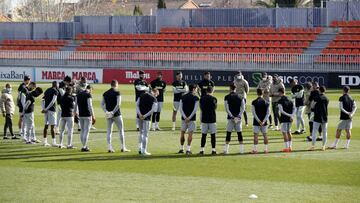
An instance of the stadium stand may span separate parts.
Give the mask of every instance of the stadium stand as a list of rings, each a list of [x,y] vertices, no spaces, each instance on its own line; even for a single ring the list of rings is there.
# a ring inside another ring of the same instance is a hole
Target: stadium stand
[[[360,63],[360,21],[335,21],[331,23],[332,27],[339,29],[339,34],[329,44],[322,52],[321,56],[317,57],[316,61],[324,63]]]
[[[301,54],[310,44],[322,30],[322,28],[281,28],[277,29],[273,28],[162,28],[158,34],[80,34],[75,38],[84,42],[75,50],[80,51],[98,51],[121,52],[176,52],[199,53],[278,53]]]
[[[51,51],[60,51],[61,47],[65,46],[68,42],[65,40],[4,40],[0,42],[0,50],[32,50]]]

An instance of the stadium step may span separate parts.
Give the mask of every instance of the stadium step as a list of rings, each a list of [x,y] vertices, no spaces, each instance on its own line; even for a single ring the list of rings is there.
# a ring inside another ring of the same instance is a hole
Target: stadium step
[[[320,55],[322,50],[326,48],[331,41],[335,38],[337,34],[337,30],[335,29],[324,29],[316,38],[304,52],[304,54],[311,54]]]

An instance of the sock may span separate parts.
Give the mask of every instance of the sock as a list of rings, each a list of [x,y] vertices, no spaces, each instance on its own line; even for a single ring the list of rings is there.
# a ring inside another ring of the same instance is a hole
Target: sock
[[[44,144],[47,144],[48,142],[47,138],[44,138]]]
[[[175,128],[176,124],[176,122],[173,122],[173,128]]]
[[[288,142],[284,142],[285,146],[285,148],[288,148]]]
[[[191,151],[191,146],[189,145],[187,145],[187,151]]]
[[[266,144],[264,145],[265,151],[268,151],[268,144]]]
[[[225,150],[227,152],[229,149],[229,144],[225,144],[224,148],[224,152]]]
[[[317,138],[322,139],[323,139],[323,136],[322,135]]]
[[[152,123],[152,128],[155,129],[155,123]]]
[[[244,144],[240,144],[240,153],[244,153]]]
[[[108,146],[109,151],[110,150],[112,150],[112,145],[110,143]]]
[[[181,145],[180,150],[184,150],[184,145]]]
[[[351,139],[347,139],[346,141],[345,148],[349,148],[350,140]]]
[[[253,149],[253,151],[257,151],[257,145],[254,144]]]
[[[200,151],[203,152],[204,152],[204,147],[201,147]]]
[[[289,148],[292,148],[292,141],[288,141],[288,144]]]
[[[339,138],[336,138],[333,144],[333,147],[337,147],[338,141],[339,143]]]
[[[53,138],[52,140],[53,144],[56,144],[56,138]]]
[[[212,148],[212,151],[216,151],[216,148]]]
[[[155,124],[156,128],[159,128],[159,122],[156,122]]]

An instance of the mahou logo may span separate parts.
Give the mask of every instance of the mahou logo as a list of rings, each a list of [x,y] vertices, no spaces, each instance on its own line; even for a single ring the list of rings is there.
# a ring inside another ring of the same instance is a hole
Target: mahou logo
[[[137,71],[125,71],[125,78],[128,79],[135,79],[139,78],[139,72]],[[150,77],[150,73],[145,73],[144,75],[144,79],[149,79]]]

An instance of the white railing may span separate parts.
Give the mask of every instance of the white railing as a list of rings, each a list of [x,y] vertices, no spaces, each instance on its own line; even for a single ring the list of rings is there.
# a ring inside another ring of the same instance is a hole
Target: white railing
[[[206,53],[198,52],[194,53],[182,52],[98,52],[48,51],[0,51],[0,66],[19,66],[42,67],[88,67],[107,68],[155,68],[164,69],[168,68],[175,69],[207,69],[211,70],[216,69],[232,70],[233,69],[254,70],[268,70],[305,72],[309,71],[316,72],[360,71],[360,55],[336,55],[332,54],[322,55],[296,54],[269,54],[223,53]]]

